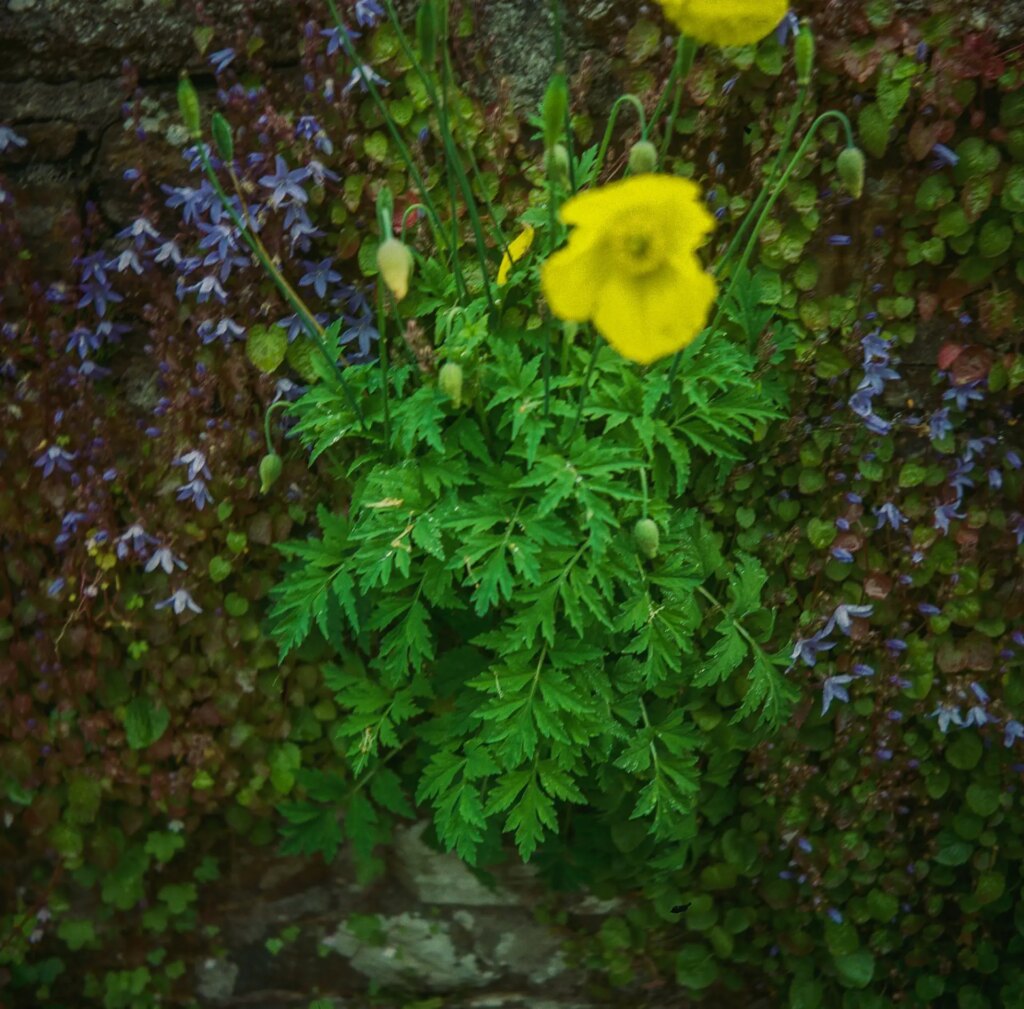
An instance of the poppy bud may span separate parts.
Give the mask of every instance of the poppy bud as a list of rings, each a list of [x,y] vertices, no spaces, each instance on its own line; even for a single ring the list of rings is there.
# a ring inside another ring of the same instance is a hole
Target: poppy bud
[[[462,403],[463,373],[462,367],[454,362],[446,362],[440,369],[438,375],[438,387],[452,402],[457,409]]]
[[[180,113],[186,128],[193,139],[197,139],[201,136],[200,111],[198,96],[190,79],[183,73],[179,80],[177,95]]]
[[[652,142],[645,140],[641,140],[632,146],[629,155],[628,164],[631,173],[636,174],[649,173],[656,170],[658,159],[657,150]]]
[[[569,163],[569,154],[564,144],[557,143],[545,152],[545,167],[551,174],[555,180],[563,183],[568,179]]]
[[[568,104],[568,96],[566,80],[564,74],[555,74],[550,81],[544,96],[542,106],[542,113],[544,128],[545,147],[551,150],[563,132]]]
[[[804,19],[800,25],[800,29],[794,40],[794,55],[797,81],[798,85],[806,85],[810,83],[815,57],[815,40],[808,20]]]
[[[259,465],[259,474],[261,481],[260,494],[266,494],[282,473],[283,465],[282,457],[275,453],[271,453],[264,456]]]
[[[385,284],[399,302],[407,294],[414,263],[412,253],[406,245],[394,237],[390,237],[380,244],[377,251],[377,265]]]
[[[660,538],[658,526],[654,521],[648,518],[642,518],[635,524],[633,532],[634,541],[640,553],[648,559],[654,559],[658,554]]]
[[[232,131],[230,125],[224,116],[219,112],[214,112],[211,118],[211,131],[216,149],[222,160],[226,162],[232,162],[234,153]]]
[[[837,173],[844,186],[854,199],[860,198],[863,192],[865,173],[865,156],[859,148],[852,146],[844,148],[837,160]]]

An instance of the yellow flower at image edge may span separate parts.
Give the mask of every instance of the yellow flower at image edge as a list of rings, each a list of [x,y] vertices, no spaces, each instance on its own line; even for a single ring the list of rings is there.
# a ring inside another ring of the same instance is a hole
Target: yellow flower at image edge
[[[524,256],[531,246],[534,238],[534,227],[527,225],[521,233],[509,244],[507,253],[503,255],[497,275],[497,283],[500,287],[506,283],[513,264],[517,262]]]
[[[778,26],[788,10],[788,0],[659,0],[667,18],[685,34],[701,42],[724,46],[736,46],[754,43],[764,38]]]
[[[560,220],[573,227],[567,246],[552,255],[541,267],[541,287],[554,315],[567,321],[590,321],[619,354],[645,365],[676,352],[691,343],[704,327],[718,288],[695,254],[715,224],[694,182],[671,175],[643,174],[575,195],[560,208]]]

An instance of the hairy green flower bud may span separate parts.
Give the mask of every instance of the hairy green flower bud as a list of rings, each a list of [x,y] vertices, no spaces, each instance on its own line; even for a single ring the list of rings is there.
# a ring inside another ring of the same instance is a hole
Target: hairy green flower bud
[[[800,86],[809,84],[815,61],[815,39],[810,27],[809,20],[803,19],[794,41],[794,54],[797,82]]]
[[[865,156],[859,148],[851,146],[844,149],[840,154],[837,160],[837,173],[843,185],[854,199],[859,199],[863,192],[865,177]]]
[[[569,156],[567,148],[561,143],[556,143],[545,152],[545,168],[555,180],[563,184],[567,181],[569,169]]]
[[[271,453],[264,456],[259,465],[259,474],[261,482],[260,493],[265,495],[281,475],[283,467],[282,457],[275,453]]]
[[[438,372],[438,387],[452,402],[456,409],[462,405],[463,373],[462,367],[454,362],[445,362]]]
[[[219,112],[214,112],[211,118],[211,131],[216,149],[221,159],[225,162],[233,161],[234,152],[232,131],[230,125],[224,116]]]
[[[657,166],[658,156],[656,147],[650,141],[642,140],[632,146],[629,155],[628,163],[631,173],[638,174],[654,172]]]
[[[388,237],[377,249],[377,263],[381,276],[389,290],[394,294],[396,300],[401,301],[407,294],[414,263],[411,251],[404,243],[393,237]]]
[[[177,94],[180,113],[186,128],[193,139],[198,139],[201,135],[201,126],[200,107],[197,93],[188,76],[183,73],[180,77]]]
[[[640,553],[648,559],[654,559],[658,554],[660,538],[658,526],[654,521],[648,518],[642,518],[635,524],[633,532],[634,541]]]
[[[545,149],[551,149],[561,136],[563,132],[568,104],[568,93],[565,75],[560,73],[552,76],[544,96],[542,106],[542,114],[544,126]]]

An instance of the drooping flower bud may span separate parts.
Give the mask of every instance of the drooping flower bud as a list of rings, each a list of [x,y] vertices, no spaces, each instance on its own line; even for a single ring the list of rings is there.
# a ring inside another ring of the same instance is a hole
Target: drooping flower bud
[[[259,465],[259,474],[261,482],[260,493],[265,495],[281,475],[283,467],[282,457],[275,453],[269,453],[263,457]]]
[[[211,131],[215,146],[221,159],[226,162],[232,162],[234,153],[232,130],[226,118],[219,112],[214,112],[211,118]]]
[[[633,532],[634,541],[641,554],[648,559],[654,559],[658,554],[660,539],[659,529],[656,523],[648,518],[642,518],[635,524]]]
[[[658,159],[657,149],[652,142],[642,139],[632,146],[629,155],[628,164],[631,174],[649,173],[656,170]]]
[[[859,148],[851,146],[845,148],[840,154],[837,160],[837,173],[843,185],[854,199],[859,199],[863,192],[865,176],[865,156]]]
[[[407,295],[414,263],[411,251],[404,243],[393,237],[389,237],[377,247],[377,265],[385,284],[399,302]]]
[[[815,60],[815,40],[811,29],[809,20],[803,19],[800,24],[800,29],[794,40],[794,55],[797,83],[802,86],[810,83]]]
[[[463,371],[462,367],[454,362],[445,362],[438,372],[438,387],[452,402],[457,409],[462,405]]]
[[[201,126],[200,107],[197,93],[188,76],[183,73],[180,77],[177,94],[179,110],[186,128],[193,139],[198,139],[201,135]]]
[[[544,129],[545,149],[551,149],[559,139],[563,132],[568,104],[568,93],[566,79],[563,73],[552,75],[543,99],[542,110]]]
[[[555,181],[564,184],[568,180],[569,166],[569,156],[567,148],[561,143],[556,143],[545,152],[545,170],[550,172]]]

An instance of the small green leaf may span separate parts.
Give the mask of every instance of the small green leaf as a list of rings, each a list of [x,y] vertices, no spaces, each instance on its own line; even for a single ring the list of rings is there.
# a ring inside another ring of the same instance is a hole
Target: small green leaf
[[[166,708],[155,706],[149,698],[139,697],[128,703],[123,720],[128,743],[131,748],[137,750],[144,749],[159,740],[169,725],[170,715]]]

